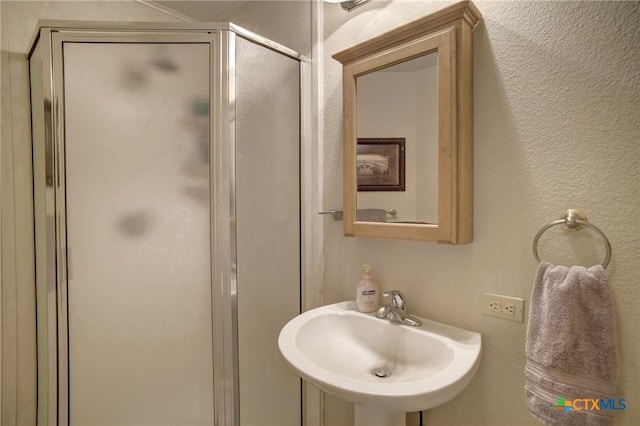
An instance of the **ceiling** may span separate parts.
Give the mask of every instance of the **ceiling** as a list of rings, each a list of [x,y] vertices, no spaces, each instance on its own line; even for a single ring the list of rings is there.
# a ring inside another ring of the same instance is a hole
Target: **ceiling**
[[[229,19],[237,10],[245,4],[248,0],[215,0],[211,1],[193,0],[152,0],[148,3],[154,3],[166,8],[168,8],[199,21],[205,22],[224,21]]]

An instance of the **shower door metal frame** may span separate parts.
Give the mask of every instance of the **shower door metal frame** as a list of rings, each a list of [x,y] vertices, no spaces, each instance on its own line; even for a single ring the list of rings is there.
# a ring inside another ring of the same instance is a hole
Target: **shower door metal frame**
[[[46,155],[45,162],[52,172],[51,183],[47,180],[45,206],[45,216],[55,218],[54,225],[47,224],[45,231],[47,239],[47,260],[54,268],[48,269],[46,278],[48,329],[48,414],[45,423],[51,425],[69,425],[69,389],[67,287],[68,268],[66,236],[64,100],[63,58],[62,45],[66,42],[126,43],[208,43],[210,47],[210,117],[211,273],[213,337],[212,335],[214,415],[215,424],[221,426],[239,426],[238,351],[236,260],[235,194],[235,43],[237,35],[300,62],[300,140],[301,154],[310,150],[311,124],[307,116],[310,106],[308,75],[309,60],[293,50],[231,23],[198,23],[180,24],[89,22],[42,20],[39,24],[26,57],[31,57],[36,44],[40,44],[42,62],[45,111],[44,124]],[[306,210],[301,199],[301,213],[304,224],[314,213]],[[309,272],[301,270],[301,293],[304,300],[304,281]],[[302,265],[308,264],[309,253],[302,252]],[[308,184],[301,182],[302,192],[311,191]],[[301,240],[305,238],[301,228]]]
[[[216,94],[220,109],[213,124],[216,135],[213,139],[214,147],[211,152],[217,154],[217,158],[211,157],[211,163],[217,173],[212,179],[220,186],[213,189],[221,197],[217,201],[212,193],[213,211],[223,212],[213,219],[212,229],[228,230],[229,234],[223,233],[219,234],[219,243],[212,247],[215,271],[215,262],[220,262],[218,266],[221,295],[218,299],[214,311],[215,319],[229,322],[230,326],[226,327],[222,326],[214,340],[214,376],[219,373],[224,379],[216,380],[214,390],[217,426],[240,426],[240,410],[238,338],[237,261],[236,204],[236,110],[236,40],[240,37],[295,60],[299,62],[300,84],[299,88],[300,100],[299,110],[300,130],[299,140],[301,153],[309,141],[310,124],[307,119],[309,96],[305,83],[306,69],[310,61],[299,53],[285,46],[231,23],[226,23],[219,30],[219,67],[217,76],[221,81],[214,86],[220,90]],[[304,292],[305,273],[301,268],[300,281],[301,299]],[[306,211],[301,197],[300,208],[302,216],[312,215],[311,211]],[[304,413],[301,411],[301,424],[306,424]],[[300,240],[304,239],[303,227],[301,225]],[[305,399],[301,389],[301,402]],[[225,256],[227,246],[230,256]],[[305,253],[301,249],[301,257],[305,257]],[[298,167],[303,168],[301,159]],[[216,342],[219,348],[216,352]]]
[[[236,43],[238,37],[271,50],[298,62],[299,92],[299,163],[300,195],[299,193],[300,213],[300,290],[299,313],[316,305],[309,307],[305,293],[306,284],[311,273],[306,266],[314,262],[312,251],[305,252],[306,242],[305,230],[308,223],[317,218],[315,212],[319,210],[316,205],[304,203],[305,198],[310,198],[315,189],[305,178],[304,168],[311,163],[311,100],[310,59],[296,51],[230,22],[228,28],[221,31],[221,51],[228,50],[221,56],[226,57],[227,74],[228,80],[221,85],[223,89],[222,97],[226,99],[228,108],[227,126],[221,125],[220,130],[229,132],[221,136],[219,140],[228,140],[232,152],[230,165],[232,169],[228,175],[233,180],[230,184],[232,200],[231,204],[232,218],[235,218],[236,194],[235,176],[236,128],[235,112],[236,98]],[[237,325],[238,314],[236,264],[237,257],[236,221],[232,219],[232,262],[230,282],[230,292],[232,315],[234,319],[232,331],[234,336],[227,336],[233,339],[234,348],[237,354],[239,341]],[[220,425],[239,426],[240,412],[239,369],[238,356],[234,355],[227,368],[233,368],[236,386],[228,391],[234,393],[234,405],[228,406],[227,414],[233,413],[234,417],[227,416],[228,422]],[[300,378],[300,425],[317,424],[319,420],[308,416],[305,400],[309,385]],[[230,352],[225,352],[220,359],[230,356]]]

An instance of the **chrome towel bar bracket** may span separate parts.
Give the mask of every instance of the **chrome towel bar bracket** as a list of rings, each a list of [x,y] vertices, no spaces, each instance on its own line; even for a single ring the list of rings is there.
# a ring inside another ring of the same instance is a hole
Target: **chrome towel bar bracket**
[[[561,215],[560,219],[549,223],[539,230],[534,239],[532,245],[534,258],[540,263],[540,259],[537,248],[539,239],[544,232],[550,228],[557,225],[564,225],[568,231],[578,231],[584,226],[591,228],[599,234],[605,244],[606,253],[602,265],[603,269],[607,267],[611,258],[611,246],[610,242],[604,233],[596,226],[588,222],[586,214],[578,209],[568,209]]]
[[[334,221],[339,221],[343,220],[343,211],[341,210],[331,210],[327,211],[323,211],[318,213],[318,214],[323,215],[330,214],[332,217]]]

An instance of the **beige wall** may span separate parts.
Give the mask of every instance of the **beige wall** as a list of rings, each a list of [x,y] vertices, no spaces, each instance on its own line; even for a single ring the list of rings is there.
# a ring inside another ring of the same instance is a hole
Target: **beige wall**
[[[481,295],[484,290],[523,298],[528,302],[536,265],[531,253],[532,239],[541,226],[557,218],[565,208],[580,208],[608,235],[613,247],[613,258],[608,269],[616,303],[619,357],[618,397],[628,399],[627,411],[618,413],[618,425],[640,425],[639,343],[640,221],[640,162],[639,158],[640,52],[640,9],[637,2],[492,2],[476,1],[485,19],[474,32],[475,242],[461,247],[412,242],[348,238],[342,236],[342,223],[324,217],[324,301],[328,303],[353,298],[362,263],[371,263],[383,289],[398,288],[406,294],[411,311],[423,317],[482,332],[484,353],[481,368],[470,386],[456,399],[425,414],[425,424],[450,425],[536,425],[524,403],[524,342],[526,324],[480,315]],[[329,55],[450,4],[446,2],[396,0],[370,3],[349,14],[332,4],[324,5],[324,209],[342,206],[341,101],[341,68]],[[541,241],[540,255],[556,263],[596,263],[604,252],[596,236],[587,230],[570,236],[550,231]],[[351,406],[328,396],[325,411],[327,426],[352,424]]]
[[[36,373],[35,368],[35,293],[33,257],[33,233],[28,66],[25,54],[39,19],[138,21],[176,21],[173,17],[134,1],[4,1],[0,2],[2,9],[2,50],[1,54],[2,82],[2,98],[1,102],[2,122],[1,145],[2,259],[2,425],[29,425],[35,422]]]

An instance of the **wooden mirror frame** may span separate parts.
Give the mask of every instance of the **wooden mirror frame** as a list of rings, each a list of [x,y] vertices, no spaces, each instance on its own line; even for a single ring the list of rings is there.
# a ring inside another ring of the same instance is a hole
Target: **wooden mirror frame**
[[[455,4],[403,26],[333,55],[343,66],[343,113],[344,173],[343,192],[344,232],[345,236],[415,240],[454,244],[465,244],[473,241],[473,165],[472,30],[482,17],[472,2],[467,0]],[[433,52],[438,52],[437,78],[438,136],[438,195],[437,204],[438,218],[436,224],[394,223],[357,221],[357,181],[356,158],[357,140],[356,79],[360,76]]]

